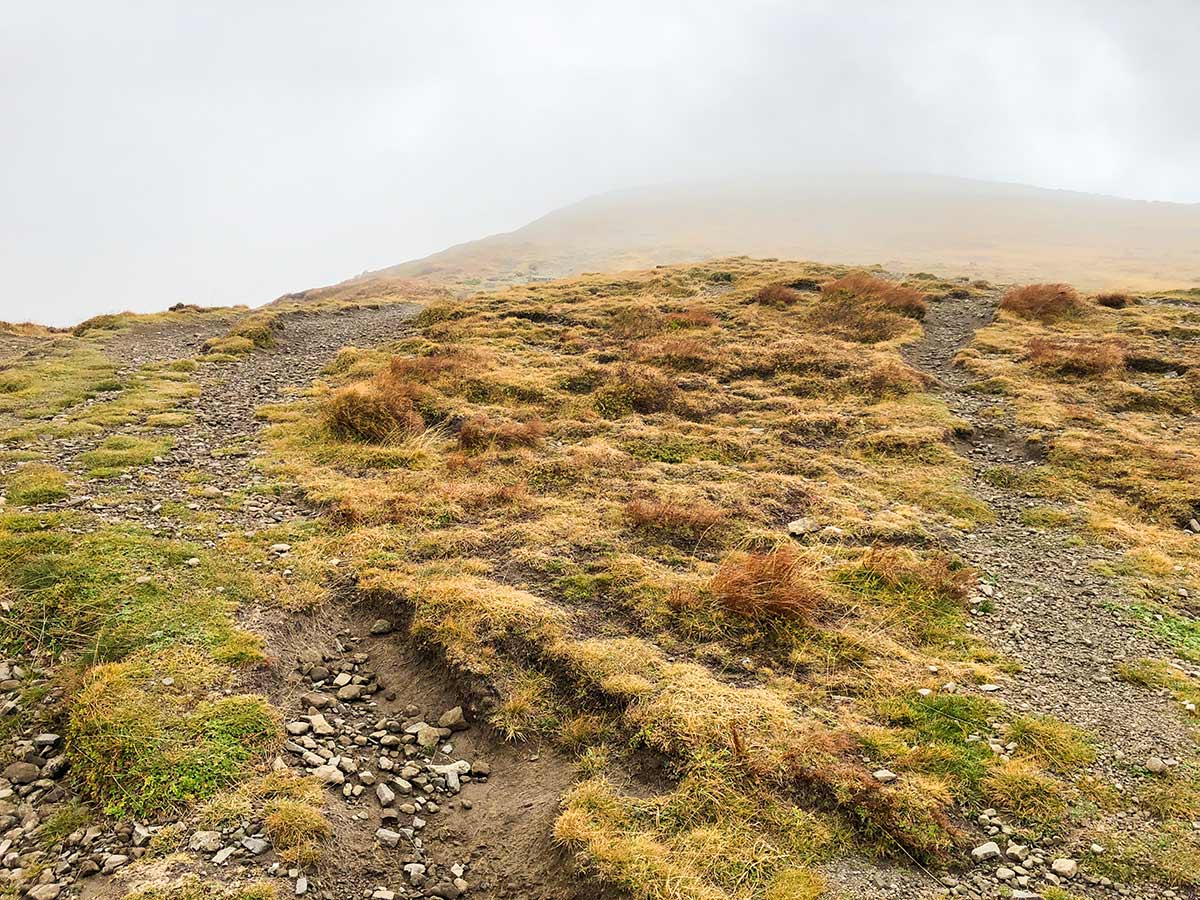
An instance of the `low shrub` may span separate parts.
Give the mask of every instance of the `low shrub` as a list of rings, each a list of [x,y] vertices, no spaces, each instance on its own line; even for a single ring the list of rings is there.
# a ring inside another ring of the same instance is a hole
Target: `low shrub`
[[[825,591],[809,563],[790,547],[784,546],[768,552],[758,553],[735,553],[724,560],[708,585],[708,590],[720,605],[730,612],[750,619],[787,618],[808,618],[816,612],[826,597]]]
[[[1023,318],[1051,321],[1081,310],[1081,298],[1072,286],[1062,283],[1044,283],[1011,288],[1002,298],[999,308]]]

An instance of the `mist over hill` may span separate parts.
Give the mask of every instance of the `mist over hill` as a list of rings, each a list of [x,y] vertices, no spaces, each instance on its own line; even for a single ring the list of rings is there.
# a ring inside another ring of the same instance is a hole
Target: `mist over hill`
[[[1151,289],[1200,284],[1200,205],[1152,202],[1018,185],[933,176],[840,176],[834,177],[733,179],[640,188],[597,195],[553,211],[515,231],[483,238],[371,274],[435,280],[467,287],[496,287],[510,282],[562,277],[584,271],[611,271],[741,254],[864,265],[879,264],[902,271],[941,270],[1001,281],[1067,280],[1086,290],[1116,287]]]

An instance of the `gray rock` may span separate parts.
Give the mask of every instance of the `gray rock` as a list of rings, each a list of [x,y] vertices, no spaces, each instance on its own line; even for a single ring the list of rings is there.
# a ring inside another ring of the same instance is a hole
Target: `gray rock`
[[[202,830],[194,833],[189,843],[189,849],[194,851],[214,853],[221,849],[222,843],[222,836],[219,831],[211,830]]]
[[[20,785],[32,783],[40,777],[40,769],[31,763],[20,761],[9,764],[3,771],[3,777],[14,784]]]
[[[1162,774],[1166,772],[1168,768],[1166,762],[1159,757],[1155,756],[1150,756],[1145,763],[1145,767],[1151,774]]]
[[[973,859],[977,862],[981,862],[1000,857],[1001,853],[999,846],[993,841],[989,841],[974,848],[971,853]]]
[[[884,784],[894,782],[898,776],[889,770],[882,768],[873,772],[873,776],[876,781]]]
[[[373,623],[370,628],[370,634],[375,635],[384,635],[389,633],[393,630],[393,626],[392,622],[386,619],[380,618]]]
[[[378,828],[375,833],[375,837],[382,847],[395,848],[398,844],[401,838],[399,833],[387,828]]]
[[[265,852],[271,847],[268,841],[258,838],[248,837],[241,840],[241,845],[249,852],[253,855],[260,855]]]
[[[35,886],[29,889],[27,896],[30,900],[56,900],[61,894],[63,889],[62,886],[56,883],[50,883]]]
[[[391,805],[395,801],[396,795],[386,784],[381,783],[376,786],[376,795],[380,805],[386,807]]]

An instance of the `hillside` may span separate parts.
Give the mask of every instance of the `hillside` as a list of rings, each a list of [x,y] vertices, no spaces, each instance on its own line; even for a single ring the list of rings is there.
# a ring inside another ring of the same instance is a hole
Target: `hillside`
[[[0,894],[21,900],[390,900],[411,898],[529,900],[915,900],[943,896],[1060,900],[1196,896],[1200,868],[1200,765],[1195,738],[1200,698],[1200,291],[1085,296],[1059,285],[1023,288],[799,262],[735,258],[524,285],[461,296],[400,276],[304,293],[270,307],[97,317],[66,334],[22,327],[0,333]]]
[[[511,233],[491,236],[383,270],[382,274],[429,279],[470,288],[490,289],[519,281],[563,277],[587,271],[614,271],[736,255],[822,260],[853,265],[880,264],[891,270],[948,272],[999,281],[1069,281],[1084,289],[1126,288],[1155,289],[1200,284],[1200,205],[1153,203],[1071,192],[932,176],[876,177],[707,182],[622,191],[593,197],[555,211]]]

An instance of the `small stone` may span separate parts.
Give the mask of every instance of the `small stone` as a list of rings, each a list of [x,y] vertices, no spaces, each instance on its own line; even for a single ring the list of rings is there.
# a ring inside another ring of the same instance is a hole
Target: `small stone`
[[[372,900],[395,900],[396,893],[386,888],[376,888],[371,895]]]
[[[292,548],[290,544],[284,543],[277,543],[270,546],[270,551],[276,554],[280,555],[288,553]]]
[[[214,853],[222,848],[222,836],[220,832],[215,830],[202,830],[194,833],[189,843],[189,849],[194,851]]]
[[[326,784],[335,786],[343,784],[345,780],[344,773],[335,765],[325,764],[315,768],[312,773],[314,777]]]
[[[348,684],[339,688],[337,692],[338,699],[344,701],[350,701],[359,699],[362,695],[364,691],[364,686],[357,684]]]
[[[381,783],[376,786],[376,796],[381,806],[387,807],[392,805],[396,797],[395,792],[390,789],[386,784]]]
[[[387,828],[378,828],[375,833],[376,840],[383,846],[391,848],[395,848],[398,844],[401,838],[399,833]]]
[[[212,862],[217,865],[222,865],[233,855],[236,850],[235,846],[230,845],[225,847],[216,853],[212,858]]]
[[[1051,865],[1051,871],[1058,876],[1065,878],[1070,878],[1074,877],[1078,870],[1078,865],[1075,859],[1068,858],[1056,858]]]
[[[260,838],[246,837],[241,842],[242,846],[253,855],[260,855],[265,852],[270,848],[269,842]]]
[[[442,714],[438,721],[438,726],[442,728],[449,728],[456,731],[468,728],[468,724],[461,706],[457,706]]]
[[[1167,771],[1168,767],[1165,761],[1156,756],[1150,756],[1145,763],[1145,767],[1151,774],[1162,774]]]
[[[1002,881],[1007,881],[1012,879],[1016,876],[1016,872],[1012,869],[1007,867],[1001,866],[996,871],[996,878]]]
[[[1001,853],[999,846],[993,841],[989,841],[973,849],[971,855],[976,862],[981,862],[1000,857]]]
[[[380,618],[373,622],[369,630],[371,635],[385,635],[389,633],[393,630],[393,626],[392,622],[386,619]]]
[[[882,768],[872,773],[875,780],[881,783],[889,783],[893,782],[897,779],[897,775],[889,770]]]
[[[819,530],[820,526],[816,520],[810,517],[802,517],[788,523],[787,528],[788,534],[794,537],[800,537]]]
[[[307,893],[308,889],[308,882],[306,876],[300,875],[296,881],[294,891],[295,896],[301,896]]]
[[[17,785],[29,784],[37,780],[40,776],[40,769],[31,763],[25,762],[13,762],[3,770],[3,777],[10,782]]]
[[[56,883],[49,883],[35,886],[28,891],[27,896],[30,900],[56,900],[60,895],[63,889],[62,886]]]

